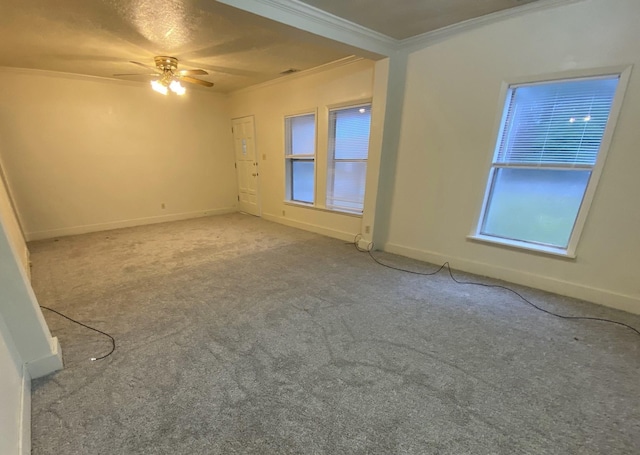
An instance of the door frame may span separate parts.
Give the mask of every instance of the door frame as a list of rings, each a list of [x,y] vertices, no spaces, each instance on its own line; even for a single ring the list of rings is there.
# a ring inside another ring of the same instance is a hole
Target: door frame
[[[256,202],[257,214],[249,214],[253,216],[262,217],[262,206],[261,187],[260,183],[261,179],[261,167],[257,144],[256,134],[255,115],[253,114],[238,117],[234,117],[231,119],[232,123],[232,137],[234,134],[233,130],[235,121],[246,119],[251,119],[253,129],[254,151],[254,161],[257,170],[256,187]],[[242,211],[240,206],[239,193],[240,185],[238,163],[235,147],[235,137],[234,140],[234,162],[236,170],[238,198],[238,208],[241,213]]]

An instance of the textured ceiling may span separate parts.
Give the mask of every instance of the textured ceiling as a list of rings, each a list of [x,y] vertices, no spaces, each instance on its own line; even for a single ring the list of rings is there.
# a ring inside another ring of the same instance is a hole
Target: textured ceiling
[[[203,68],[211,74],[201,77],[216,84],[211,90],[227,92],[278,77],[282,71],[292,68],[302,70],[314,67],[354,54],[356,50],[330,40],[235,9],[212,0],[55,0],[0,0],[0,66],[37,69],[110,77],[115,73],[149,73],[143,69],[131,64],[130,59],[154,66],[153,57],[157,55],[169,55],[179,58],[179,69]],[[146,78],[130,78],[143,82]]]
[[[305,3],[386,35],[398,39],[403,39],[491,13],[532,2],[537,0],[347,0],[342,1],[330,0],[299,0]]]

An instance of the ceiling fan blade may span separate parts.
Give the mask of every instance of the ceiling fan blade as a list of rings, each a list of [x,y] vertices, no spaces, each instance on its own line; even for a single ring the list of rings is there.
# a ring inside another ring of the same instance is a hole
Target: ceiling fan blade
[[[238,68],[232,68],[207,64],[200,62],[187,62],[183,61],[182,63],[188,66],[199,67],[211,73],[219,73],[252,78],[258,78],[264,76],[263,72],[249,70],[245,70]]]
[[[153,71],[158,72],[158,70],[157,68],[140,62],[134,61],[130,61],[130,63],[149,69]]]
[[[192,69],[190,70],[182,70],[176,71],[175,75],[176,74],[180,76],[202,75],[208,75],[208,72],[204,70],[200,69]]]
[[[190,83],[195,84],[201,85],[207,87],[212,87],[214,84],[210,82],[195,78],[187,76],[179,76],[179,80]]]

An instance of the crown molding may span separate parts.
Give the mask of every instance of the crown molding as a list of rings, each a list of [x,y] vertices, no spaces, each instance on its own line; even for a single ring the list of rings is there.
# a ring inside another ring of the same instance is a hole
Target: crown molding
[[[289,82],[293,80],[334,69],[361,61],[366,60],[361,57],[352,55],[315,67],[266,81],[261,83],[238,89],[227,94],[230,96],[251,92],[260,89],[271,86]]]
[[[218,2],[285,24],[348,45],[367,51],[370,55],[365,55],[365,57],[377,59],[388,56],[398,49],[399,41],[395,39],[309,5],[297,0],[217,0]]]
[[[401,40],[395,39],[309,5],[297,0],[216,0],[222,3],[306,31],[366,51],[364,57],[376,60],[382,57],[387,57],[398,51],[410,53],[438,42],[451,36],[514,17],[529,13],[578,3],[586,0],[541,0],[495,12]]]
[[[533,12],[564,6],[584,1],[586,0],[538,0],[538,1],[499,11],[451,25],[398,41],[398,46],[402,51],[410,53],[441,41],[451,36],[504,20]]]
[[[116,78],[84,74],[34,68],[0,66],[0,73],[10,73],[22,75],[31,75],[49,77],[67,79],[88,81],[101,82],[117,82],[122,84],[120,85],[139,85],[139,82]]]
[[[12,74],[37,76],[71,80],[119,85],[133,87],[143,87],[149,84],[146,82],[129,80],[106,76],[100,76],[84,74],[41,69],[16,67],[0,66],[0,75],[5,73]],[[220,97],[226,97],[228,93],[211,90],[205,87],[201,87],[193,84],[189,84],[188,91],[194,91]]]

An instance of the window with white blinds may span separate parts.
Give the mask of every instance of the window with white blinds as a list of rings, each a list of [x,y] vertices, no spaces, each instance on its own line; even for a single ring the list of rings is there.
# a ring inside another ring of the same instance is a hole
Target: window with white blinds
[[[357,213],[362,213],[363,209],[370,130],[371,116],[371,104],[362,105],[330,110],[329,115],[329,139],[326,206],[332,209]]]
[[[557,81],[513,86],[508,89],[503,117],[488,183],[487,192],[478,231],[479,235],[520,242],[563,250],[568,248],[580,211],[585,209],[583,201],[601,150],[620,76],[610,76]]]
[[[287,181],[286,189],[288,200],[310,204],[314,204],[315,182],[315,160],[316,138],[316,128],[315,113],[285,117],[285,158]]]
[[[508,95],[508,108],[497,150],[495,162],[505,164],[520,164],[545,166],[553,165],[594,166],[606,126],[619,78],[615,77],[557,82],[511,88]]]

